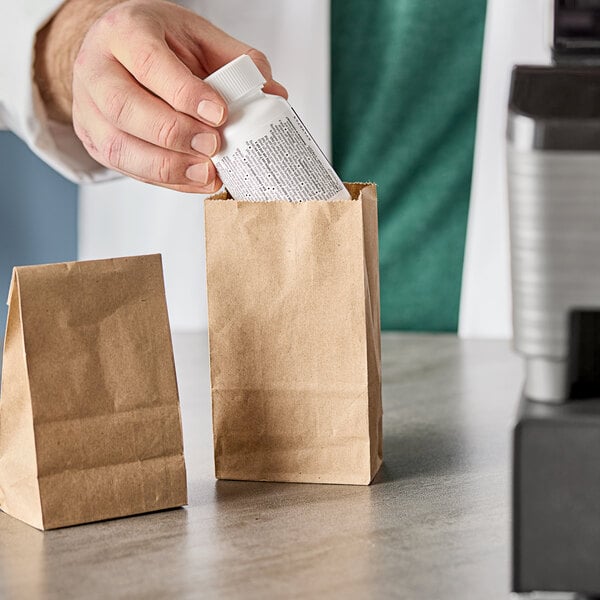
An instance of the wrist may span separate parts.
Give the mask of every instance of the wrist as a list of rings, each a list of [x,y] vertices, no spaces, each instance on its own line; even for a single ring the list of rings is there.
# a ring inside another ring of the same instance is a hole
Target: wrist
[[[111,8],[126,0],[66,0],[52,18],[37,34],[35,42],[35,56],[33,68],[34,81],[37,86],[49,118],[66,124],[72,122],[72,88],[73,66],[84,38],[93,23]]]

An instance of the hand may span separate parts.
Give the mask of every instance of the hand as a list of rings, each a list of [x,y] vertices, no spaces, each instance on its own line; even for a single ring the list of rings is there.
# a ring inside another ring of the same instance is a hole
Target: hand
[[[269,63],[264,54],[233,38],[194,13],[164,0],[70,0],[64,5],[46,28],[37,36],[35,76],[50,117],[65,122],[72,122],[74,130],[91,156],[101,164],[142,181],[185,192],[212,193],[222,186],[210,158],[221,147],[218,128],[227,120],[227,106],[221,96],[201,79],[245,52],[252,58],[266,79],[265,92],[288,97],[285,88],[273,80]]]

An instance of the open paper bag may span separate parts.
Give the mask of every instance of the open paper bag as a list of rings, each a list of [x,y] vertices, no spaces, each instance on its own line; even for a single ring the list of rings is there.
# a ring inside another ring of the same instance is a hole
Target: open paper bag
[[[379,294],[376,187],[371,184],[350,184],[351,201],[265,202],[234,201],[221,194],[205,201],[205,212],[210,361],[216,477],[226,479],[361,484],[369,484],[382,463],[382,423]]]
[[[9,296],[9,312],[5,341],[0,402],[0,509],[40,529],[48,529],[185,505],[186,501],[186,478],[178,396],[160,255],[15,268]]]

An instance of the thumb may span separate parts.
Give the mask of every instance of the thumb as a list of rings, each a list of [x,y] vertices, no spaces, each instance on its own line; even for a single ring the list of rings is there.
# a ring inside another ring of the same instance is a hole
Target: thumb
[[[198,27],[195,32],[195,40],[202,50],[202,61],[205,65],[208,74],[212,73],[241,55],[246,54],[251,58],[261,72],[266,81],[264,88],[265,93],[275,94],[287,98],[288,94],[286,88],[273,78],[270,62],[264,53],[229,35],[211,23],[200,17],[202,21],[202,27]]]
[[[263,88],[264,92],[267,93],[281,96],[287,99],[288,97],[288,93],[285,87],[277,81],[273,79],[271,66],[265,54],[253,48],[244,53],[250,56],[265,78],[266,79],[266,83]]]

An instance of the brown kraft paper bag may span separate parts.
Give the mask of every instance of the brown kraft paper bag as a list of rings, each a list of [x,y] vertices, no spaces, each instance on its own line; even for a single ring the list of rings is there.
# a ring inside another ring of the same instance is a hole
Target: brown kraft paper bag
[[[148,256],[14,268],[9,298],[9,310],[4,350],[0,407],[0,509],[40,529],[49,529],[186,505],[186,481],[179,404],[160,255]]]
[[[382,424],[379,293],[376,186],[372,184],[348,184],[352,201],[268,202],[233,201],[223,194],[205,200],[205,213],[210,362],[216,477],[222,479],[353,484],[369,484],[382,463]]]

